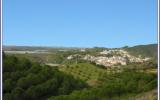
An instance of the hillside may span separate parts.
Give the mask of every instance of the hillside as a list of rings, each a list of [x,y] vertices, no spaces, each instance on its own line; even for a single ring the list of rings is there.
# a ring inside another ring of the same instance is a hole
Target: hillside
[[[155,60],[157,57],[157,44],[150,44],[148,45],[139,45],[131,47],[124,48],[124,49],[133,55],[137,56],[140,55],[147,57],[153,57]]]
[[[65,66],[60,66],[59,69],[61,71],[74,76],[76,79],[80,79],[85,81],[89,84],[87,85],[94,86],[104,83],[107,79],[108,78],[107,75],[112,74],[116,71],[112,69],[103,69],[99,67],[96,66],[96,65],[89,63],[79,63],[77,64],[73,64]]]
[[[87,87],[87,84],[80,80],[76,80],[73,76],[65,74],[65,73],[58,71],[58,69],[50,67],[51,66],[42,66],[37,63],[34,63],[24,58],[19,58],[12,56],[6,56],[5,54],[3,61],[3,94],[4,100],[45,100],[50,97],[52,96],[56,96],[61,95],[68,94],[75,90],[79,90],[84,88]]]
[[[157,96],[157,89],[153,89],[153,90],[143,93],[140,94],[130,98],[130,100],[136,100],[134,99],[139,100],[157,100],[158,99]]]
[[[114,75],[110,75],[115,77],[116,78],[108,80],[109,81],[105,83],[107,84],[97,87],[91,88],[78,91],[75,91],[68,95],[54,96],[48,99],[49,100],[131,100],[128,98],[136,96],[136,98],[140,98],[140,97],[136,95],[143,93],[144,93],[151,90],[155,89],[156,87],[157,82],[156,75],[151,74],[139,73],[132,71],[133,72],[128,72],[118,73]],[[150,100],[148,97],[146,100]],[[134,100],[136,100],[135,98]]]
[[[25,46],[3,46],[3,50],[7,53],[5,54],[13,54],[18,57],[21,56],[23,56],[34,61],[38,61],[40,63],[60,63],[58,64],[65,62],[66,58],[70,55],[77,54],[82,55],[86,55],[88,54],[94,56],[98,56],[100,52],[102,52],[104,50],[113,50],[122,49],[130,53],[131,55],[139,57],[137,56],[141,55],[143,57],[148,57],[153,58],[154,61],[157,61],[157,45],[155,44],[152,44],[148,45],[140,45],[132,47],[114,48],[81,48],[74,48],[56,47],[35,47],[29,46],[31,47]],[[81,50],[86,50],[82,52]]]
[[[156,45],[146,45],[144,46],[139,46],[124,48],[126,50],[122,50],[122,48],[114,48],[115,49],[101,48],[77,49],[58,49],[51,50],[47,50],[48,53],[39,53],[45,49],[34,47],[33,51],[28,52],[26,49],[18,49],[14,48],[13,52],[11,53],[4,52],[3,59],[3,81],[4,86],[3,91],[5,100],[109,100],[131,100],[127,98],[140,98],[140,99],[150,91],[157,88],[157,63],[150,61],[144,61],[138,57],[134,57],[133,55],[138,56],[139,54],[144,56],[151,57],[155,56],[156,52],[154,52]],[[118,64],[107,66],[100,65],[100,62],[109,63],[117,61],[125,62],[128,56],[128,63],[131,59],[134,61],[123,65],[118,62]],[[135,61],[138,59],[143,62],[133,62]],[[154,93],[153,95],[156,99],[157,95],[158,94]],[[89,60],[81,59],[82,58],[89,58]],[[20,53],[14,53],[16,50]],[[99,62],[99,64],[95,63],[94,61]],[[51,66],[56,64],[58,66]],[[132,55],[128,54],[129,51]]]

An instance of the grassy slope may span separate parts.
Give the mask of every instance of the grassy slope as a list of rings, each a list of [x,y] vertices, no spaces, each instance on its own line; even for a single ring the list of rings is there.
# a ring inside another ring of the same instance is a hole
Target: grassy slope
[[[76,91],[68,95],[59,96],[57,97],[52,97],[48,99],[51,100],[155,100],[153,99],[148,99],[152,97],[156,98],[157,97],[157,93],[155,92],[150,91],[154,89],[156,88],[156,79],[155,75],[151,74],[135,72],[123,72],[125,73],[120,73],[113,75],[108,75],[111,76],[115,76],[113,77],[118,79],[113,79],[109,81],[103,85],[102,85],[98,87],[94,87],[87,89],[79,91]],[[147,99],[140,99],[142,98],[146,97],[145,98]]]
[[[153,57],[155,60],[157,56],[157,44],[151,44],[149,45],[140,45],[132,47],[126,48],[124,49],[126,50],[131,54],[136,56],[141,55],[147,57]]]
[[[79,78],[83,80],[87,81],[88,84],[92,86],[93,85],[97,85],[97,84],[102,82],[104,81],[108,81],[105,79],[110,79],[106,76],[115,72],[113,71],[115,70],[109,69],[103,69],[96,66],[92,64],[88,63],[80,63],[76,64],[73,64],[69,66],[61,66],[60,65],[59,70],[72,75],[76,78]]]
[[[148,91],[137,95],[133,97],[129,98],[129,100],[157,100],[157,89],[153,89],[155,90]]]

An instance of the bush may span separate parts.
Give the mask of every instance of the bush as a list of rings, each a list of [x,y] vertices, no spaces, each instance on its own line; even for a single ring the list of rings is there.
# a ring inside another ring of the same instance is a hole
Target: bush
[[[29,61],[30,60],[24,58],[20,59],[17,59],[17,58],[13,56],[9,56],[5,55],[3,65],[4,63],[3,70],[4,77],[3,75],[3,92],[4,100],[44,100],[51,96],[55,96],[64,94],[68,94],[72,92],[74,90],[79,90],[87,86],[83,81],[74,79],[72,76],[64,74],[65,73],[60,72],[55,68],[53,68],[49,66],[42,66],[37,63],[33,63]]]

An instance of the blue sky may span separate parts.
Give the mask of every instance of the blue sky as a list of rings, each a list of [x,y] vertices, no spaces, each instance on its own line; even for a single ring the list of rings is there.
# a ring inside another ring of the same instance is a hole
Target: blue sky
[[[157,0],[3,0],[3,45],[17,45],[40,46],[54,46],[77,47],[91,47],[95,46],[104,47],[121,47],[126,45],[131,46],[141,44],[149,44],[157,42]]]

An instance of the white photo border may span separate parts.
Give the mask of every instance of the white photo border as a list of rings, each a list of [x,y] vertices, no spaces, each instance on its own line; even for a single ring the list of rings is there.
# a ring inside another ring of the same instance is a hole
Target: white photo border
[[[2,41],[3,43],[2,36],[3,38],[2,32],[3,34],[2,29],[2,16],[3,18],[2,13],[2,0],[0,0],[0,23],[1,21],[0,29],[1,33],[0,38],[1,43],[0,41],[1,45],[0,50],[1,48],[0,57],[1,55],[0,60],[1,60],[0,63],[1,66],[0,71],[0,79],[1,81],[0,86],[1,84],[0,89],[0,99],[3,100],[2,98],[3,94],[2,96],[3,91],[2,80],[3,82],[2,77],[2,71],[3,73],[2,68],[2,43],[3,45]]]
[[[2,99],[3,97],[3,87],[2,83],[3,85],[2,80],[3,82],[2,77],[3,79],[2,74],[3,76],[2,72],[3,68],[2,67],[2,60],[3,62],[2,56],[3,52],[2,54],[3,40],[3,19],[2,21],[3,17],[3,13],[2,15],[3,10],[3,6],[2,3],[3,5],[3,0],[0,0],[0,25],[1,23],[0,28],[0,34],[1,32],[0,37],[0,50],[1,48],[0,55],[0,67],[1,65],[0,72],[0,100],[4,100]],[[158,8],[157,13],[157,22],[158,20],[157,27],[157,38],[158,42],[157,40],[158,44],[158,49],[157,47],[158,53],[158,60],[157,58],[158,62],[158,74],[157,72],[158,76],[158,79],[157,77],[158,81],[158,85],[157,83],[158,87],[157,86],[158,89],[157,90],[158,94],[157,92],[158,98],[158,100],[160,100],[159,92],[160,94],[159,90],[160,91],[159,81],[160,83],[159,78],[160,80],[160,72],[159,74],[160,68],[160,64],[159,66],[160,62],[159,55],[160,46],[159,41],[160,43],[159,38],[160,38],[159,31],[159,20],[160,22],[159,17],[159,10],[160,12],[159,7],[159,2],[160,4],[159,0],[157,0],[157,7],[158,5],[157,10]]]

